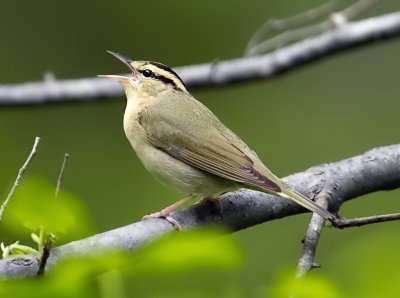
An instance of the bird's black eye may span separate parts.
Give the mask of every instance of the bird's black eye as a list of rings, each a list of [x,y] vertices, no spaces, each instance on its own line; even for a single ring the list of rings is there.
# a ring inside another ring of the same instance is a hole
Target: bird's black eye
[[[143,69],[143,76],[148,77],[149,77],[153,76],[153,72],[149,69],[145,69],[144,71]]]

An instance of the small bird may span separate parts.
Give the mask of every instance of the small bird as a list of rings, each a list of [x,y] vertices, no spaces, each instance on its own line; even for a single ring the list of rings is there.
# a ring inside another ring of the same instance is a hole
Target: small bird
[[[223,124],[207,107],[197,100],[188,92],[182,79],[169,67],[161,63],[148,61],[134,61],[120,54],[108,51],[128,66],[131,72],[131,76],[113,75],[103,75],[99,76],[116,80],[123,86],[127,99],[127,104],[123,121],[125,133],[130,143],[147,170],[163,183],[177,188],[184,191],[189,195],[169,207],[145,217],[162,217],[166,219],[179,229],[180,225],[175,219],[171,217],[170,213],[192,198],[198,196],[205,198],[216,199],[223,193],[245,187],[288,198],[311,211],[317,213],[324,218],[333,221],[335,216],[309,199],[292,189],[271,172],[263,163],[252,149],[234,133]]]

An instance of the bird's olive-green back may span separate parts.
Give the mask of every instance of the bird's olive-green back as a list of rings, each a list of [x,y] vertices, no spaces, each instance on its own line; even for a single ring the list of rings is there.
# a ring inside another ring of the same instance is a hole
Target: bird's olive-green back
[[[173,156],[193,166],[213,174],[238,182],[276,192],[280,191],[279,181],[262,163],[254,152],[237,136],[230,130],[206,107],[189,94],[176,91],[169,92],[144,108],[140,113],[138,119],[146,132],[148,140],[151,144]]]

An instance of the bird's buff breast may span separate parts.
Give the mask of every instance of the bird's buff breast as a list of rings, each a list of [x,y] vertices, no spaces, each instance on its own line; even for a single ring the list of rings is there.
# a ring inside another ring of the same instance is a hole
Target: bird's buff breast
[[[215,197],[224,192],[233,188],[230,181],[204,172],[189,165],[173,157],[148,143],[144,130],[136,120],[134,126],[130,120],[130,125],[126,125],[124,120],[124,127],[125,133],[131,145],[147,170],[161,182],[167,186],[171,186],[187,193],[194,193],[206,197]]]

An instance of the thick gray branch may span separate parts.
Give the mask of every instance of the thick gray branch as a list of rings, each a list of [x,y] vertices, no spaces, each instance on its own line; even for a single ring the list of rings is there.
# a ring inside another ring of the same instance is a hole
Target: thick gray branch
[[[338,52],[373,42],[396,37],[400,35],[400,12],[393,13],[360,21],[346,23],[336,28],[314,37],[309,38],[261,56],[248,57],[190,66],[176,67],[176,69],[189,88],[197,88],[209,86],[225,85],[231,83],[271,77],[282,72],[294,69],[304,64],[310,63]],[[48,79],[42,82],[35,82],[12,85],[0,85],[0,106],[31,105],[55,102],[76,101],[88,101],[97,99],[114,98],[123,94],[121,87],[116,83],[107,79],[95,78],[83,78],[85,79],[62,80]]]
[[[343,202],[380,190],[389,190],[400,187],[400,144],[373,149],[361,155],[334,163],[319,165],[302,172],[288,176],[284,180],[300,192],[313,198],[317,195],[326,199],[331,210],[337,210]],[[182,225],[186,229],[213,224],[221,224],[227,226],[233,231],[244,229],[260,223],[308,211],[289,200],[246,189],[222,195],[223,213],[222,217],[219,209],[210,203],[198,204],[172,214]],[[96,235],[52,249],[47,268],[51,267],[66,256],[91,254],[92,250],[116,248],[127,250],[134,249],[159,236],[174,231],[174,226],[162,219],[149,219]],[[28,276],[35,275],[38,269],[38,263],[35,256],[30,255],[13,259],[0,260],[0,276]]]

